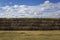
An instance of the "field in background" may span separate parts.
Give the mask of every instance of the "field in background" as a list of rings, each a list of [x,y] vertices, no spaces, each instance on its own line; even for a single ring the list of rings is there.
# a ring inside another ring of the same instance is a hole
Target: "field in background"
[[[60,40],[60,31],[59,32],[58,30],[60,30],[60,22],[60,18],[56,18],[58,19],[54,18],[56,19],[50,18],[39,18],[41,19],[37,18],[14,18],[8,19],[4,18],[0,18],[0,36],[0,40]],[[30,31],[12,31],[14,30],[32,30]],[[1,31],[2,30],[13,30],[11,31]],[[31,31],[33,30],[41,30],[39,31]],[[51,31],[46,31],[46,30],[50,30]],[[54,30],[57,30],[57,31],[52,31]],[[40,31],[43,30],[45,31]]]
[[[0,31],[0,40],[60,40],[60,31]]]

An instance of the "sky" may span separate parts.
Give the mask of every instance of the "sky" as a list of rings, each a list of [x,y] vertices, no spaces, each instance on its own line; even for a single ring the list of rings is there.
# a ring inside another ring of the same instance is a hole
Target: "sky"
[[[0,18],[60,18],[60,0],[0,0]]]

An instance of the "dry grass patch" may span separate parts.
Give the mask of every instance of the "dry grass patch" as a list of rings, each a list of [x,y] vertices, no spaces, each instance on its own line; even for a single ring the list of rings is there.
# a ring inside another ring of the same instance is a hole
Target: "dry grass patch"
[[[60,40],[60,31],[0,31],[0,40]]]

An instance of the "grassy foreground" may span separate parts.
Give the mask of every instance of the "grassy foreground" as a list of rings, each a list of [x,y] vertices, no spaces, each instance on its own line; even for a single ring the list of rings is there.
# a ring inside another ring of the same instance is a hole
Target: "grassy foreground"
[[[0,40],[60,40],[60,31],[0,31]]]

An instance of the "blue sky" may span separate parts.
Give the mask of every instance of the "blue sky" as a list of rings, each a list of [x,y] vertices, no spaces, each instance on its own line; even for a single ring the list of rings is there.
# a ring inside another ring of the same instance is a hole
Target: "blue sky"
[[[0,0],[0,4],[1,6],[10,5],[10,6],[15,5],[38,5],[42,3],[45,3],[43,2],[47,0]],[[55,3],[60,2],[60,0],[49,0],[50,2]]]
[[[60,18],[60,0],[0,0],[0,18]]]

